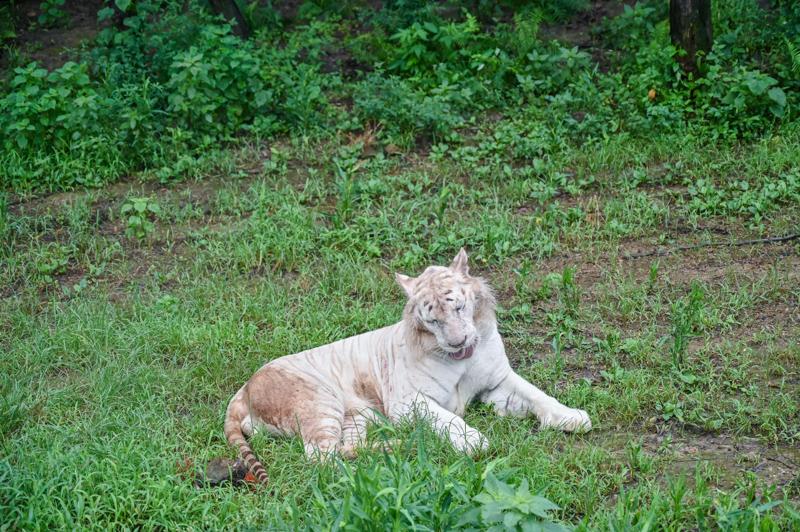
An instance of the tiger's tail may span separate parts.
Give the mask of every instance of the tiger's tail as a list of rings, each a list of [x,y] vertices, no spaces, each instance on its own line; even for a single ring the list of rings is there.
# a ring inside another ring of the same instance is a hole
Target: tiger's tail
[[[249,410],[247,407],[247,393],[243,390],[239,390],[230,403],[227,410],[224,426],[224,434],[227,441],[230,446],[238,449],[243,459],[248,465],[250,470],[260,483],[267,484],[269,477],[248,443],[242,430],[242,423],[249,414]]]

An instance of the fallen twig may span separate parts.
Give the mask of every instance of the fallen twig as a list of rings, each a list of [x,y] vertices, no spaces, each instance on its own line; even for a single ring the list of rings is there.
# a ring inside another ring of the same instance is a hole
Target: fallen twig
[[[787,458],[781,455],[781,458],[783,458],[791,462],[795,466],[790,465],[783,461],[778,459],[769,457],[765,457],[767,461],[772,461],[778,463],[779,463],[790,469],[796,469],[799,467],[794,462]]]
[[[632,259],[653,256],[663,256],[677,252],[703,248],[711,246],[740,246],[762,243],[785,242],[800,238],[800,232],[786,236],[751,240],[732,242],[707,242],[692,246],[683,246],[668,250],[657,250],[644,253],[634,254],[628,254],[621,259]]]

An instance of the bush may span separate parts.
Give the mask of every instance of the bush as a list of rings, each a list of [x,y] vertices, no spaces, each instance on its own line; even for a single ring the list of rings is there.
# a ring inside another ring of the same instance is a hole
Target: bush
[[[353,98],[355,109],[365,122],[371,121],[382,123],[389,133],[396,133],[425,131],[437,133],[445,133],[465,122],[462,114],[468,111],[473,100],[471,91],[458,85],[445,82],[440,86],[427,91],[414,87],[413,83],[395,76],[385,76],[382,70],[369,75],[366,79],[354,86]]]
[[[100,116],[113,113],[114,102],[109,100],[96,82],[92,82],[87,74],[87,65],[68,62],[61,68],[50,74],[35,63],[13,70],[17,74],[11,82],[12,91],[0,100],[0,123],[5,139],[6,150],[21,149],[38,149],[49,145],[57,149],[66,148],[83,137],[102,134],[103,129],[98,120]]]
[[[64,189],[99,185],[129,171],[172,166],[170,162],[193,158],[210,146],[232,140],[241,132],[255,126],[261,133],[274,134],[278,115],[306,130],[323,115],[327,103],[318,73],[319,48],[330,28],[321,22],[297,29],[283,48],[272,42],[243,42],[231,35],[229,24],[218,24],[202,9],[184,12],[181,3],[164,1],[132,4],[121,31],[112,26],[102,31],[94,47],[51,74],[35,63],[17,70],[5,94],[0,93],[0,123],[5,151],[0,157],[0,165],[7,171],[0,176],[0,186],[21,189]],[[157,172],[165,179],[175,177],[175,171]],[[111,10],[105,8],[100,15],[107,16]]]
[[[290,132],[310,134],[362,128],[366,122],[381,123],[386,134],[408,144],[417,133],[443,137],[489,108],[505,113],[522,111],[574,140],[589,140],[620,132],[644,137],[662,131],[689,132],[711,138],[750,138],[798,117],[800,82],[794,72],[800,70],[800,7],[788,2],[766,12],[749,0],[736,0],[714,10],[717,43],[701,64],[703,77],[690,80],[675,61],[680,52],[670,45],[664,0],[648,0],[603,23],[596,32],[611,49],[589,51],[539,39],[539,24],[561,20],[582,8],[579,0],[528,3],[511,17],[510,2],[495,6],[490,14],[483,3],[474,13],[420,0],[386,2],[382,10],[342,9],[329,2],[310,3],[303,11],[309,22],[278,32],[283,23],[275,9],[249,6],[250,19],[261,24],[253,39],[243,43],[199,0],[192,0],[191,9],[174,0],[125,3],[123,22],[106,28],[76,60],[51,73],[34,64],[14,70],[0,91],[0,129],[4,151],[0,156],[0,187],[52,189],[96,186],[127,172],[150,169],[163,181],[181,177],[209,148],[219,148],[248,132],[259,138]],[[332,66],[344,47],[359,61],[375,64],[375,70],[346,83]],[[114,14],[106,7],[99,12],[101,20]]]
[[[173,118],[173,126],[201,133],[227,138],[236,133],[244,122],[253,120],[256,115],[269,111],[272,100],[272,93],[262,76],[265,67],[252,51],[252,46],[229,34],[228,27],[204,27],[199,48],[193,45],[188,51],[176,53],[169,69],[170,78],[166,85],[169,92],[167,111]]]

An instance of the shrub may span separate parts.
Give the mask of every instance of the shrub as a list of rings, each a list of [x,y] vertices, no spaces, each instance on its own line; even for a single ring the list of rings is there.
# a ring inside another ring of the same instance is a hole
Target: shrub
[[[200,41],[200,47],[192,46],[188,51],[176,53],[169,68],[170,78],[166,85],[170,92],[167,109],[174,119],[173,126],[227,138],[236,132],[243,122],[251,120],[258,114],[268,111],[272,94],[261,75],[264,66],[252,51],[252,46],[229,34],[229,28],[211,26],[203,29]]]
[[[440,86],[427,91],[414,87],[413,83],[395,76],[385,76],[382,70],[369,75],[366,79],[355,85],[353,95],[354,107],[364,121],[382,122],[389,133],[428,131],[436,133],[444,133],[464,122],[461,112],[466,112],[472,102],[472,93],[469,89],[445,82]]]
[[[6,149],[36,149],[44,147],[65,148],[84,137],[101,134],[104,129],[99,120],[101,114],[111,114],[113,105],[96,82],[92,82],[87,74],[87,65],[69,62],[51,74],[34,62],[25,67],[15,69],[16,76],[11,82],[12,91],[0,100],[0,127],[4,133]]]
[[[5,171],[0,177],[1,187],[52,189],[97,186],[125,172],[152,167],[172,167],[171,161],[195,157],[198,151],[232,139],[243,130],[255,125],[263,135],[276,131],[276,115],[281,114],[304,130],[317,122],[327,103],[318,71],[320,44],[331,29],[323,23],[313,23],[296,31],[286,46],[242,41],[232,36],[228,24],[217,24],[202,10],[184,12],[179,2],[131,3],[122,30],[110,26],[101,33],[94,48],[83,53],[77,62],[69,62],[51,74],[35,63],[15,70],[15,76],[4,94],[0,93],[0,130],[4,149],[0,162]],[[101,18],[109,15],[110,9],[101,10]],[[173,176],[173,171],[156,173]]]

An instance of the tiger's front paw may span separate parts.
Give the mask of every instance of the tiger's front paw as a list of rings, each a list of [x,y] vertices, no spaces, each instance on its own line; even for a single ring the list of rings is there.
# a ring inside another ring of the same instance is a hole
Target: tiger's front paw
[[[564,408],[562,409],[551,411],[540,419],[542,428],[551,427],[560,429],[566,432],[572,432],[583,433],[588,432],[593,427],[589,416],[586,411],[579,409]]]

